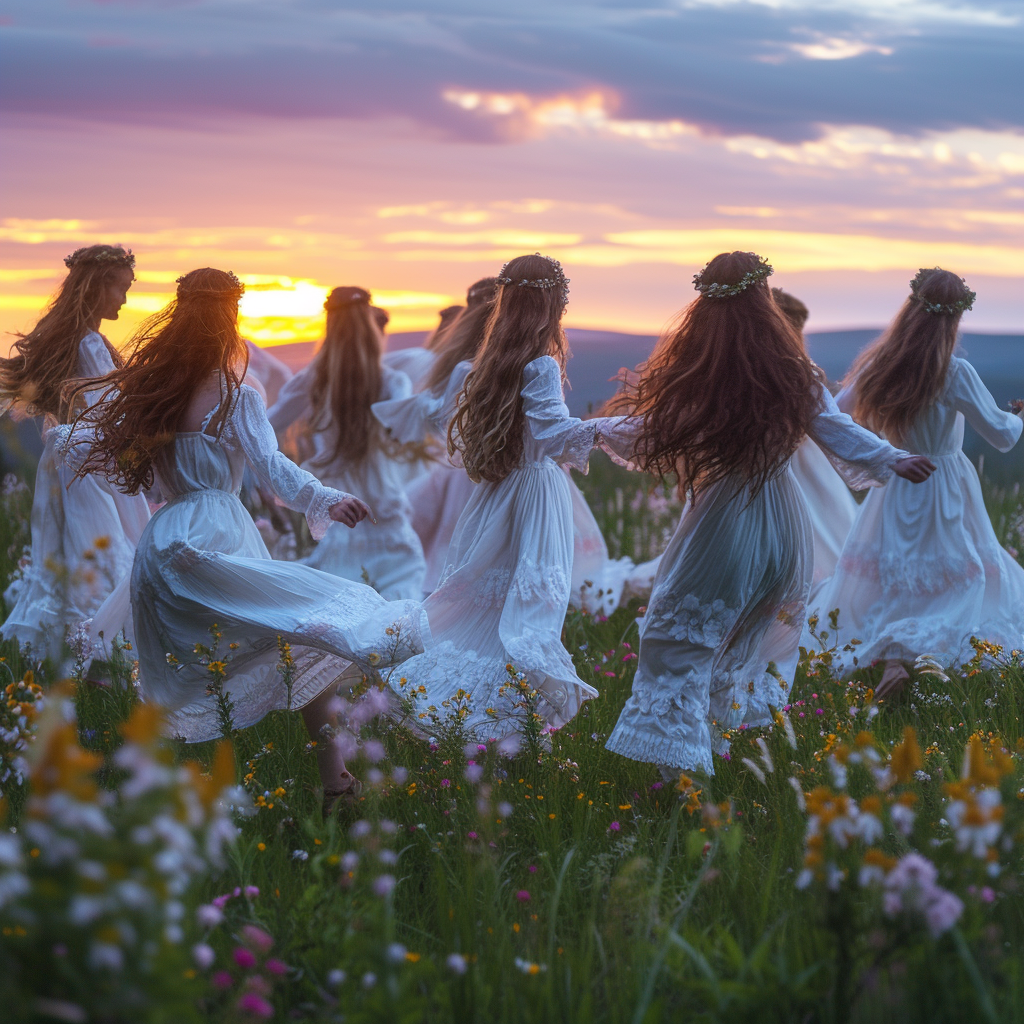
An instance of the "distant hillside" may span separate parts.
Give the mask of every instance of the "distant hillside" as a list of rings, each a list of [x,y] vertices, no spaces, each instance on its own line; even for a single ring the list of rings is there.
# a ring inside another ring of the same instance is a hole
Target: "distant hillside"
[[[585,416],[614,394],[617,386],[613,379],[622,367],[631,368],[648,357],[657,339],[653,336],[572,329],[567,331],[573,355],[569,367],[571,386],[566,399],[573,414]],[[994,335],[964,334],[961,351],[971,360],[1002,408],[1010,398],[1024,397],[1024,335]],[[833,381],[842,378],[859,351],[879,332],[868,330],[812,333],[807,336],[808,351]],[[0,471],[31,473],[41,450],[38,426],[32,421],[13,424],[5,420],[0,426]],[[1024,477],[1024,442],[1008,455],[999,455],[969,430],[965,447],[974,462],[984,453],[986,473],[1003,483]],[[266,350],[295,370],[305,366],[314,351],[315,343],[300,343],[272,347]],[[389,335],[388,347],[393,350],[421,345],[427,332],[410,332]]]

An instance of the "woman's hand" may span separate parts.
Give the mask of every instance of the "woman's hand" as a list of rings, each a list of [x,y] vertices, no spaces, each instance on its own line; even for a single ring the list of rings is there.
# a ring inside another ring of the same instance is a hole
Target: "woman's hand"
[[[920,483],[926,480],[936,469],[935,465],[925,456],[915,455],[899,460],[893,467],[893,471],[900,477],[915,483]]]
[[[1023,410],[1024,412],[1024,399],[1012,399],[1008,404],[1010,411],[1020,416]]]
[[[348,496],[330,507],[329,514],[331,519],[352,528],[368,516],[375,525],[376,521],[369,507],[361,500],[353,496]]]

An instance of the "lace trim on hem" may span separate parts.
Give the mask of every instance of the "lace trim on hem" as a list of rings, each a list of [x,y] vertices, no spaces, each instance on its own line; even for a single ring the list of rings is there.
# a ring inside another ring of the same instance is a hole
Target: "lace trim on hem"
[[[670,739],[666,737],[653,737],[631,726],[620,723],[615,728],[605,744],[606,749],[634,760],[679,768],[683,771],[701,770],[712,777],[714,773],[711,738],[707,725],[703,727],[701,736],[697,740]]]

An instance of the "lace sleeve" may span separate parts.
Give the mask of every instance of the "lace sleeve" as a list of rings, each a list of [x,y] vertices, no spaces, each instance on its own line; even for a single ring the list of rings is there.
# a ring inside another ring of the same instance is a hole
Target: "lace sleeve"
[[[822,404],[818,413],[812,420],[808,432],[846,483],[855,490],[885,484],[891,476],[895,463],[909,456],[908,452],[896,448],[858,424],[847,414],[840,411],[835,400],[827,390],[822,387]]]
[[[601,448],[618,464],[630,469],[636,468],[633,462],[635,446],[641,421],[627,416],[597,418],[586,422],[595,424],[597,433],[597,446]]]
[[[588,473],[590,453],[598,442],[598,426],[604,421],[596,419],[585,421],[571,415],[564,401],[560,368],[555,360],[549,356],[544,356],[528,364],[524,370],[522,394],[528,439],[532,440],[537,454],[549,457],[561,465]]]
[[[304,513],[312,536],[316,540],[322,539],[331,523],[329,508],[350,494],[323,486],[315,476],[303,470],[279,451],[273,428],[268,419],[262,398],[254,388],[243,385],[240,389],[223,438],[239,447],[260,483],[287,507]]]
[[[957,409],[984,440],[1001,452],[1008,452],[1020,438],[1024,424],[1018,415],[999,409],[995,400],[972,365],[964,359],[955,358],[951,364],[947,394]]]
[[[267,412],[267,418],[275,431],[279,434],[285,431],[297,420],[304,418],[308,419],[311,412],[309,389],[311,373],[308,366],[284,383],[279,392],[277,399]]]

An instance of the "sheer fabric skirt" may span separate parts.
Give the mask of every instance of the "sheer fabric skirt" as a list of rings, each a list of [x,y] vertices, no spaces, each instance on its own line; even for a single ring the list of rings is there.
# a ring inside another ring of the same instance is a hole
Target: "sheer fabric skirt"
[[[813,538],[803,495],[788,468],[751,499],[746,486],[729,479],[712,486],[689,505],[660,563],[647,611],[641,622],[641,643],[633,690],[608,741],[608,749],[638,760],[713,774],[712,753],[728,749],[722,734],[739,726],[765,724],[771,720],[770,708],[785,705],[795,671],[802,623],[811,580]]]
[[[339,679],[353,662],[368,673],[421,651],[429,633],[420,604],[410,601],[387,602],[371,588],[300,564],[272,560],[248,513],[234,494],[211,489],[186,493],[156,512],[140,543],[130,581],[143,696],[172,710],[172,731],[190,742],[211,739],[220,733],[216,695],[208,690],[214,678],[208,662],[225,662],[224,692],[233,705],[232,716],[235,727],[249,727],[275,708],[300,707]],[[279,640],[289,643],[294,661],[290,683],[283,670]]]
[[[1024,646],[1024,569],[999,545],[987,512],[976,471],[962,451],[931,457],[938,467],[926,484],[914,485],[897,477],[868,495],[841,555],[835,574],[815,596],[812,606],[822,611],[839,608],[839,637],[844,641],[860,639],[855,655],[860,664],[890,658],[910,661],[927,653],[950,665],[974,656],[969,640],[973,635],[1013,649]]]
[[[404,663],[400,671],[407,700],[408,720],[425,728],[455,712],[460,702],[469,709],[463,727],[480,738],[496,737],[520,730],[526,709],[511,672],[519,673],[537,693],[536,708],[546,724],[556,728],[573,718],[585,701],[598,693],[579,678],[560,638],[568,605],[573,555],[571,481],[553,461],[547,460],[513,471],[503,482],[476,485],[455,531],[440,585],[424,603],[434,644],[429,651]]]

